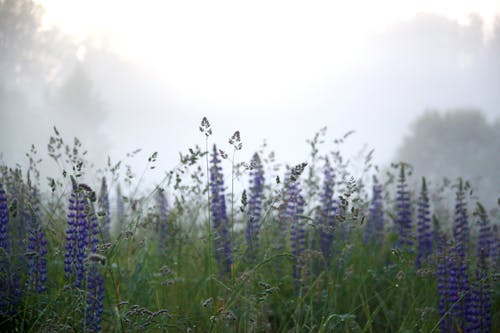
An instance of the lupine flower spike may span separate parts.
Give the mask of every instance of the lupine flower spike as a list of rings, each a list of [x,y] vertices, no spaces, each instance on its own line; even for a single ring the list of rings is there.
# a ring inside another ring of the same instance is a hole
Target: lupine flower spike
[[[490,332],[492,323],[491,310],[492,304],[490,296],[491,290],[489,282],[488,265],[489,259],[491,255],[492,239],[491,228],[488,216],[483,206],[478,202],[475,214],[479,221],[479,237],[477,251],[477,263],[475,275],[475,281],[472,287],[471,296],[466,308],[468,321],[467,328],[467,332]]]
[[[454,232],[455,242],[455,246],[458,254],[461,258],[465,258],[468,247],[469,239],[469,226],[467,208],[467,204],[465,196],[465,189],[464,184],[462,178],[459,179],[458,188],[456,193],[455,214]]]
[[[0,249],[6,253],[10,252],[8,235],[7,231],[8,229],[9,217],[9,213],[6,194],[3,188],[3,184],[0,182]]]
[[[215,238],[214,240],[216,260],[220,263],[226,273],[231,271],[232,262],[231,247],[228,229],[228,221],[226,208],[224,183],[222,169],[220,165],[219,152],[214,144],[212,155],[210,171],[211,206],[211,210],[213,222],[213,226],[215,230]]]
[[[101,332],[101,323],[103,311],[104,291],[104,280],[98,270],[98,262],[89,262],[89,270],[87,274],[87,294],[85,314],[85,331],[90,332]]]
[[[258,154],[256,152],[252,159],[251,165],[250,178],[248,209],[246,233],[247,245],[251,252],[254,254],[258,247],[258,243],[262,202],[264,187],[264,172],[262,163]]]
[[[335,217],[337,208],[337,204],[334,198],[335,175],[332,167],[328,159],[325,160],[323,185],[320,199],[321,203],[321,206],[319,210],[318,225],[318,231],[320,244],[320,248],[323,254],[324,259],[328,262],[331,257],[333,238],[335,223]]]
[[[440,329],[442,333],[450,332],[451,328],[451,321],[449,313],[450,308],[450,304],[449,300],[451,295],[449,288],[450,283],[448,266],[448,249],[445,235],[440,230],[436,230],[435,234],[437,247],[438,260],[437,267],[437,289],[439,296],[439,303],[438,308],[440,317]]]
[[[9,315],[15,313],[15,308],[19,301],[20,296],[19,277],[15,272],[10,257],[10,241],[8,232],[9,216],[9,211],[7,203],[7,197],[1,182],[0,185],[0,315]]]
[[[454,312],[456,324],[460,327],[465,328],[470,315],[468,313],[468,308],[471,301],[471,297],[469,281],[468,266],[466,258],[469,236],[467,205],[465,198],[465,188],[462,180],[460,178],[456,195],[455,214],[454,237],[454,245],[452,249],[453,263],[453,267],[451,268],[455,274],[454,276],[455,288],[457,295],[461,295],[463,297],[457,298]]]
[[[430,224],[431,220],[430,215],[430,207],[427,186],[425,178],[422,178],[422,184],[420,194],[418,200],[418,213],[417,217],[418,233],[418,237],[417,258],[416,262],[417,268],[421,267],[424,260],[431,254],[432,250],[432,233]]]
[[[297,209],[297,197],[299,193],[298,183],[297,181],[307,165],[307,163],[302,163],[295,166],[288,171],[285,176],[282,202],[279,209],[279,216],[278,220],[279,226],[279,231],[278,238],[276,241],[276,246],[278,250],[283,250],[288,232],[294,220]]]
[[[410,251],[413,244],[412,237],[412,215],[410,197],[410,193],[408,189],[406,164],[402,163],[400,165],[400,174],[398,179],[397,190],[396,204],[397,212],[397,225],[399,229],[399,245]]]
[[[384,216],[382,196],[382,192],[383,188],[382,185],[377,183],[376,178],[372,187],[372,197],[370,205],[368,217],[366,225],[365,234],[365,244],[374,244],[381,245],[383,240],[384,234]]]
[[[85,198],[82,192],[78,191],[77,187],[74,187],[69,200],[69,208],[66,235],[65,257],[64,264],[64,270],[68,279],[75,279],[76,286],[79,288],[84,277],[84,268],[85,250],[87,246],[87,234],[88,230],[87,225],[87,215],[85,211]]]
[[[96,253],[98,240],[99,227],[97,218],[91,202],[95,197],[95,193],[87,186],[83,184],[77,185],[73,178],[73,190],[69,202],[68,225],[66,231],[66,240],[64,268],[67,279],[75,279],[75,284],[77,288],[82,288],[85,280],[85,261],[90,253]]]

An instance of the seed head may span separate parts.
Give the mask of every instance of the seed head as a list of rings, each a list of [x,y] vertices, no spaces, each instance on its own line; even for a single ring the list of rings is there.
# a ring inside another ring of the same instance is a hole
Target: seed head
[[[290,176],[290,180],[291,182],[295,182],[300,176],[303,172],[308,163],[304,162],[298,164],[292,168]]]
[[[229,138],[229,144],[233,145],[234,149],[237,150],[241,150],[242,148],[242,144],[241,140],[240,133],[239,131],[235,131],[233,135]]]
[[[207,118],[205,117],[203,117],[203,118],[200,125],[199,130],[200,128],[200,132],[204,133],[206,137],[210,136],[212,134],[212,130],[209,122]]]

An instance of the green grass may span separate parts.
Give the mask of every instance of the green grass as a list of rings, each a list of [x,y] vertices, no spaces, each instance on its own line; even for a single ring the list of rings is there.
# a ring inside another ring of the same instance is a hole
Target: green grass
[[[398,236],[387,231],[384,243],[378,246],[363,244],[363,217],[369,204],[366,198],[354,204],[355,193],[351,193],[350,207],[355,206],[362,212],[348,210],[335,233],[331,259],[328,263],[319,250],[315,220],[314,207],[321,184],[317,165],[310,165],[308,192],[314,197],[308,198],[306,250],[298,259],[301,263],[299,280],[292,277],[293,257],[287,235],[284,246],[280,248],[277,205],[281,199],[278,184],[267,185],[258,252],[250,256],[246,247],[244,230],[231,227],[233,262],[230,274],[223,273],[214,256],[212,221],[206,215],[210,208],[203,177],[203,154],[197,154],[192,165],[181,164],[162,185],[169,186],[172,200],[166,251],[158,253],[157,212],[151,202],[152,194],[144,196],[137,210],[131,210],[132,197],[127,203],[127,217],[112,235],[111,242],[97,251],[107,259],[99,268],[105,279],[105,298],[102,332],[368,332],[439,332],[438,294],[436,273],[437,255],[432,255],[418,271],[415,267],[415,253],[394,249]],[[0,328],[6,332],[81,332],[87,294],[77,289],[64,275],[64,251],[69,177],[53,181],[54,193],[43,197],[41,221],[49,242],[47,292],[41,294],[25,291],[14,315],[0,317]],[[491,274],[493,327],[500,327],[500,284],[497,271]],[[244,226],[246,217],[234,202],[234,222]],[[176,183],[176,173],[182,177],[196,175],[194,188],[181,181]],[[1,169],[2,183],[13,184],[6,167]],[[395,216],[388,198],[386,216]],[[9,260],[14,262],[24,253],[19,249]],[[23,222],[11,212],[11,225]],[[475,261],[471,255],[469,259],[471,277]],[[387,192],[396,191],[393,183],[386,188]],[[20,269],[22,289],[26,278]],[[129,179],[133,195],[138,192]],[[443,225],[450,225],[453,221],[442,221]],[[111,179],[118,180],[112,169]],[[344,185],[351,182],[345,175]],[[78,161],[76,152],[71,159]]]

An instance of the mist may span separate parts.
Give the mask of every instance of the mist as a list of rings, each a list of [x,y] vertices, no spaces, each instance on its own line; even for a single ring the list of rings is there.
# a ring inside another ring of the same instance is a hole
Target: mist
[[[474,108],[482,111],[490,123],[500,117],[500,18],[495,19],[491,33],[485,34],[483,19],[477,14],[471,14],[466,24],[435,13],[416,13],[410,19],[391,22],[383,29],[356,40],[357,47],[347,53],[343,52],[352,45],[343,38],[337,38],[339,31],[332,31],[332,40],[317,40],[314,35],[297,38],[284,32],[279,36],[284,39],[292,39],[290,52],[303,48],[310,48],[306,55],[292,60],[271,55],[276,46],[263,43],[257,54],[271,68],[275,68],[291,82],[286,90],[259,68],[259,63],[240,62],[219,50],[217,44],[206,47],[200,54],[190,55],[187,64],[210,66],[213,58],[231,58],[223,72],[219,63],[197,80],[196,74],[186,73],[198,90],[189,93],[189,82],[178,86],[169,73],[176,64],[160,64],[134,61],[118,53],[103,36],[94,36],[78,42],[71,41],[60,28],[38,31],[36,27],[32,28],[33,37],[20,48],[22,53],[41,54],[40,60],[35,56],[25,57],[20,65],[11,44],[4,42],[0,46],[12,52],[0,56],[0,150],[2,160],[9,166],[26,160],[24,154],[34,143],[43,157],[54,125],[69,143],[75,136],[81,140],[91,162],[98,167],[105,165],[108,155],[114,162],[121,159],[129,152],[141,147],[144,154],[131,164],[140,171],[145,166],[147,157],[157,150],[159,156],[156,170],[150,171],[152,179],[161,179],[165,171],[177,164],[180,151],[205,142],[197,127],[204,115],[210,120],[214,133],[213,140],[224,150],[231,150],[227,140],[236,129],[242,133],[243,149],[237,159],[248,161],[265,140],[282,163],[295,164],[308,159],[309,149],[307,142],[321,127],[328,126],[326,147],[331,147],[334,139],[351,130],[357,131],[344,145],[345,155],[354,155],[365,146],[375,150],[374,157],[376,164],[383,166],[395,161],[397,151],[414,120],[428,109],[444,111],[456,108]],[[323,45],[334,43],[340,53],[353,55],[347,59],[343,56],[332,71],[323,58],[318,65],[314,63],[323,49]],[[218,76],[218,69],[223,76],[228,70],[236,72],[224,80],[240,77],[235,83],[211,84],[210,79]],[[1,24],[0,40],[26,40],[7,30],[7,24]],[[257,44],[250,33],[238,40],[238,45]],[[49,172],[59,172],[51,161],[45,161],[43,169]],[[33,63],[37,62],[30,71],[23,70]],[[305,40],[315,41],[302,46]],[[256,67],[256,74],[247,69]],[[266,57],[266,46],[271,50]]]

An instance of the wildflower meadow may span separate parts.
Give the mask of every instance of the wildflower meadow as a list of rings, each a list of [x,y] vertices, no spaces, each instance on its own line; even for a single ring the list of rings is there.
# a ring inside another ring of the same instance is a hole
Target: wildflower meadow
[[[500,332],[500,239],[498,207],[487,207],[479,201],[471,183],[463,178],[438,181],[415,177],[412,166],[402,161],[386,167],[376,167],[372,161],[374,151],[366,152],[356,161],[345,158],[340,148],[352,133],[332,139],[324,128],[308,140],[311,151],[307,160],[280,161],[267,145],[246,154],[252,158],[244,160],[244,132],[228,133],[226,142],[214,142],[212,126],[206,117],[199,124],[199,144],[180,153],[179,163],[173,167],[157,164],[157,153],[150,153],[143,172],[136,175],[125,159],[94,167],[86,159],[85,143],[77,139],[69,141],[55,128],[44,153],[34,146],[26,153],[27,161],[24,167],[0,165],[0,332],[414,332]],[[42,159],[50,160],[57,176],[42,176],[39,166]],[[164,170],[164,178],[150,185],[147,172],[154,168]],[[137,158],[134,150],[126,158]]]

